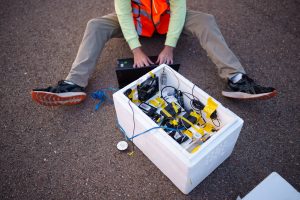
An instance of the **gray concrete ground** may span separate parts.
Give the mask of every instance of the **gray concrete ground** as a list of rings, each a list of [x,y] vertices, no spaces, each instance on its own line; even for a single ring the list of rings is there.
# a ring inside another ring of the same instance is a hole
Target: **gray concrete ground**
[[[0,0],[0,64],[1,68],[0,101],[1,114],[0,155],[0,199],[228,199],[234,199],[239,195],[243,196],[273,171],[278,172],[297,189],[300,189],[299,105],[300,23],[299,16],[300,4],[299,0],[237,0],[219,1],[215,0],[187,1],[189,8],[214,14],[229,45],[241,60],[248,73],[262,84],[278,88],[279,96],[268,101],[239,102],[223,98],[220,93],[224,85],[218,77],[214,66],[194,38],[181,38],[175,53],[175,60],[183,64],[179,72],[201,87],[246,121],[232,155],[187,196],[182,194],[138,149],[133,157],[118,152],[115,145],[122,137],[114,124],[116,116],[113,105],[106,104],[97,112],[93,111],[96,101],[89,97],[83,104],[71,107],[47,108],[33,103],[29,94],[32,88],[51,85],[66,76],[74,59],[88,20],[114,11],[113,1],[89,0],[82,1],[76,0]],[[86,91],[91,92],[103,87],[116,86],[117,82],[114,69],[117,58],[132,56],[124,39],[114,39],[108,43],[97,65],[97,68]],[[162,39],[157,41],[143,41],[149,54],[157,54],[164,43]]]

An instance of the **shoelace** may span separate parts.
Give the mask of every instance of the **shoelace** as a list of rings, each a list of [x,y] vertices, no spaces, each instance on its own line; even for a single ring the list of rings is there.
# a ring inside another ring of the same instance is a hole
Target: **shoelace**
[[[259,86],[253,81],[254,80],[248,77],[249,76],[244,75],[243,79],[244,83],[241,89],[242,92],[243,90],[251,92],[252,94],[256,94],[256,92],[254,88],[255,86]]]
[[[62,92],[68,92],[74,88],[76,87],[80,87],[79,86],[74,84],[74,85],[69,84],[64,82],[64,80],[60,80],[59,82],[58,80],[58,83],[56,87],[51,87],[53,86],[48,87],[48,90],[51,92],[59,93]]]

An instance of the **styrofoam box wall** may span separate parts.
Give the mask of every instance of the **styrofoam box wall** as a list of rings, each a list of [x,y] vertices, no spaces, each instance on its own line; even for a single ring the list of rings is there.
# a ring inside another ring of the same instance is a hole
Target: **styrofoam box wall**
[[[201,147],[197,152],[192,154],[187,151],[174,140],[162,129],[156,129],[152,131],[135,138],[133,141],[136,146],[163,172],[184,194],[188,194],[192,190],[227,158],[231,154],[240,132],[244,121],[228,109],[222,106],[217,100],[213,99],[218,105],[217,111],[219,119],[222,123],[222,127],[207,141]],[[135,117],[135,135],[158,125],[153,121],[141,110],[124,95],[125,91],[130,88],[134,89],[138,83],[141,83],[151,76],[149,73],[116,92],[113,96],[116,113],[119,123],[126,133],[128,137],[132,137],[133,131],[133,114],[129,104],[130,103],[133,109]],[[168,66],[164,64],[151,71],[157,76],[161,75],[163,68],[167,75],[167,85],[171,85],[175,87],[179,86],[180,90],[191,93],[194,84]],[[194,95],[199,98],[202,103],[206,104],[207,100],[210,96],[195,85],[193,91]],[[184,99],[186,107],[188,107],[187,99]]]

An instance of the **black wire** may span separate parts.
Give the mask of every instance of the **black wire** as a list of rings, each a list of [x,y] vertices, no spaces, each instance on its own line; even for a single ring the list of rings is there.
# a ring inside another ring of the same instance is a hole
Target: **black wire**
[[[194,93],[194,89],[196,85],[194,84],[192,88],[192,94],[193,98],[195,98]]]
[[[193,103],[191,99],[190,104],[191,108],[194,110],[199,112],[200,114],[201,110],[197,108],[193,105]]]
[[[220,127],[220,122],[218,118],[214,119],[211,120],[213,124],[217,127]],[[218,121],[218,125],[216,125],[214,121],[216,121],[214,120]]]
[[[195,96],[192,94],[191,93],[179,90],[172,86],[166,86],[162,88],[161,91],[161,97],[168,103],[164,97],[163,94],[163,90],[166,88],[173,88],[176,92],[176,90],[182,92],[185,96],[191,100],[195,99],[199,101],[199,99]],[[194,97],[192,98],[189,96],[187,95],[190,95]],[[193,88],[195,86],[194,84]]]
[[[186,94],[192,95],[186,92],[181,92],[191,101],[194,99],[189,96]]]
[[[191,94],[193,97],[195,99],[199,101],[200,101],[199,98],[194,95],[194,90],[196,86],[196,84],[194,84],[192,88],[192,94]]]
[[[177,89],[175,87],[171,86],[166,86],[162,88],[161,91],[161,96],[166,103],[168,103],[168,102],[163,95],[163,90],[166,88],[173,88],[176,92]]]
[[[131,143],[132,141],[132,151],[134,151],[134,148],[135,146],[133,142],[133,137],[135,133],[135,120],[134,111],[130,103],[132,101],[129,99],[128,103],[132,111],[133,115],[133,129],[131,139],[132,137]]]
[[[199,98],[188,92],[180,91],[184,94],[185,94],[185,96],[189,98],[190,100],[194,100],[192,99],[199,101],[200,101]],[[191,95],[193,98],[190,97],[186,95],[186,94]]]

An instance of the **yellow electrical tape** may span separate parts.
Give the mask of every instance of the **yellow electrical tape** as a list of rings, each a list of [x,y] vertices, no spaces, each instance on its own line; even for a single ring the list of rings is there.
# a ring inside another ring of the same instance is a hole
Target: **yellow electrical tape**
[[[134,88],[130,94],[129,93],[129,98],[132,99],[133,104],[134,103],[140,103],[140,100],[136,99],[134,99],[134,95],[136,91]]]
[[[157,100],[156,102],[156,99],[153,99],[148,102],[153,106],[157,108],[161,105],[160,104]]]
[[[128,96],[129,99],[133,99],[134,94],[136,90],[132,89],[130,94]]]
[[[217,109],[218,105],[218,104],[214,102],[212,98],[210,98],[212,97],[208,98],[207,103],[203,110],[206,114],[206,117],[210,118],[211,114]]]
[[[136,100],[132,100],[133,103],[141,103],[141,101],[137,99]]]
[[[165,103],[163,99],[159,97],[156,98],[149,101],[150,104],[157,108],[159,107],[163,107]]]
[[[190,138],[194,137],[193,136],[193,133],[192,132],[188,130],[185,130],[182,132]]]
[[[180,118],[190,125],[190,126],[194,126],[192,122],[189,121],[189,120],[182,116],[178,117]]]
[[[198,122],[201,126],[205,124],[205,122],[201,116],[198,121]]]
[[[173,119],[175,120],[171,120],[170,123],[172,125],[177,126],[178,124],[177,120]]]
[[[191,152],[192,153],[194,153],[198,151],[201,146],[199,145],[195,147]]]
[[[175,113],[178,113],[178,109],[175,103],[173,102],[172,101],[172,106],[175,111]]]
[[[136,91],[135,89],[132,89],[131,93],[128,95],[128,98],[132,100],[133,103],[140,103],[140,100],[136,99],[132,99],[134,98],[134,95]]]
[[[201,118],[199,117],[201,116],[194,111],[193,111],[189,113],[191,114],[190,115],[196,118],[198,122],[198,118]]]
[[[168,117],[171,118],[172,116],[168,111],[163,108],[162,109],[161,111]]]
[[[154,77],[155,79],[155,74],[154,73],[150,71],[149,73],[153,79]]]
[[[156,121],[158,124],[161,120],[161,118],[158,118]]]
[[[214,126],[212,124],[208,123],[206,123],[203,129],[207,132],[209,133],[213,131],[212,130],[214,129]]]
[[[204,130],[202,128],[198,128],[194,126],[194,124],[184,117],[181,116],[179,117],[187,123],[199,133],[203,136],[204,134]]]
[[[155,100],[159,102],[162,107],[165,105],[165,101],[161,98],[159,97],[158,96]]]
[[[193,111],[189,114],[194,117],[195,117],[200,125],[204,125],[205,123],[201,116],[199,115],[201,114],[199,114],[194,111]]]
[[[205,134],[200,140],[204,143],[205,142],[210,138],[210,135],[209,134]]]

